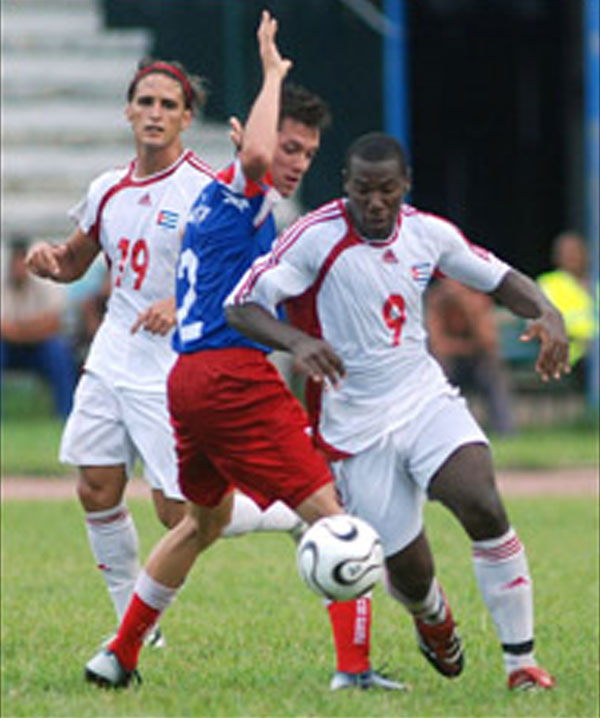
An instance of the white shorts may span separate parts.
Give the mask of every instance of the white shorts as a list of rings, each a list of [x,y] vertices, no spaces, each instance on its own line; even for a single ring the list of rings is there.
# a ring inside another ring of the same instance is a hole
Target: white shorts
[[[462,397],[444,396],[429,403],[410,426],[392,431],[367,449],[349,458],[334,462],[331,466],[343,506],[350,513],[356,515],[370,523],[379,533],[386,556],[391,556],[410,544],[421,532],[423,523],[423,508],[429,481],[449,456],[460,446],[473,442],[489,444],[487,438],[470,413]]]
[[[67,421],[62,437],[59,457],[61,461],[79,466],[108,466],[124,464],[129,477],[137,457],[142,462],[144,477],[153,489],[159,489],[166,497],[178,500],[185,500],[178,486],[174,435],[168,413],[166,393],[158,392],[142,392],[112,387],[96,375],[85,371],[75,391],[73,409]]]

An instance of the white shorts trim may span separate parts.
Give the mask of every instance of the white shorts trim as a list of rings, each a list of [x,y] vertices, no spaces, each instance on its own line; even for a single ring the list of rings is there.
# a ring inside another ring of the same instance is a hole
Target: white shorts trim
[[[61,461],[79,466],[108,466],[124,464],[129,477],[137,457],[142,463],[144,477],[153,489],[161,490],[166,497],[181,501],[185,500],[178,486],[174,436],[169,417],[165,392],[142,392],[112,387],[95,374],[86,371],[79,382],[74,397],[74,405],[65,427],[61,442],[59,457]]]
[[[382,437],[367,449],[349,458],[334,462],[331,466],[344,507],[350,512],[369,522],[380,534],[386,557],[392,555],[404,548],[418,536],[423,527],[423,507],[429,482],[435,473],[452,453],[461,446],[470,443],[489,443],[485,435],[469,411],[463,398],[455,396],[443,396],[430,402],[408,427],[394,430]]]

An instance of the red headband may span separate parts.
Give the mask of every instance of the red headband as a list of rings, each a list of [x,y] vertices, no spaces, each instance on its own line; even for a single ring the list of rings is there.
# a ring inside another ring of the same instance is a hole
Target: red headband
[[[148,74],[155,72],[164,72],[171,75],[180,82],[185,96],[188,107],[191,107],[193,103],[193,93],[191,85],[187,78],[178,68],[171,64],[161,61],[157,61],[139,70],[134,77],[131,85],[135,87],[140,79]]]

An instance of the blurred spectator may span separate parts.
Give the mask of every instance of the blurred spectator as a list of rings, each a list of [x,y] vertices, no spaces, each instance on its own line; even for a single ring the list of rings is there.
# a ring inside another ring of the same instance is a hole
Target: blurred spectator
[[[8,261],[2,289],[0,358],[3,381],[6,369],[16,369],[34,372],[49,381],[57,414],[64,418],[70,413],[76,379],[76,370],[73,355],[68,341],[62,334],[62,316],[65,306],[65,295],[63,287],[45,282],[30,274],[25,264],[28,242],[26,238],[18,236],[13,238],[8,249]]]
[[[563,315],[569,340],[569,359],[577,385],[581,388],[585,386],[586,362],[589,345],[597,329],[597,323],[594,319],[594,303],[588,277],[588,257],[586,243],[582,236],[573,231],[566,231],[561,233],[554,239],[552,247],[552,260],[556,269],[539,276],[537,280],[540,287]]]
[[[444,369],[450,381],[466,392],[470,390],[480,394],[486,402],[487,417],[491,430],[499,434],[508,434],[514,430],[514,424],[508,380],[499,351],[499,343],[493,301],[488,295],[478,292],[450,279],[436,281],[427,294],[427,324],[431,350]]]

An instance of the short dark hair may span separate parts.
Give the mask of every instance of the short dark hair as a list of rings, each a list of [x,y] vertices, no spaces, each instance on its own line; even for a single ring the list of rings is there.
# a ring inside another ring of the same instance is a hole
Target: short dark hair
[[[331,113],[329,108],[322,98],[303,87],[292,83],[285,83],[282,87],[279,119],[280,125],[286,117],[295,120],[312,128],[324,130],[331,124]]]
[[[376,162],[393,158],[397,160],[400,168],[403,174],[408,177],[410,172],[405,152],[400,143],[393,137],[381,132],[372,132],[363,135],[354,140],[346,151],[345,162],[345,172],[349,171],[352,158],[357,157],[366,161],[372,162]]]
[[[205,105],[207,96],[207,81],[202,77],[189,73],[182,63],[175,61],[165,61],[154,58],[143,58],[139,62],[135,73],[129,84],[127,91],[127,98],[128,102],[132,101],[138,82],[147,75],[156,73],[163,74],[177,81],[181,87],[186,109],[194,111],[200,109]],[[169,67],[174,68],[170,72]],[[151,67],[156,64],[156,68]]]

